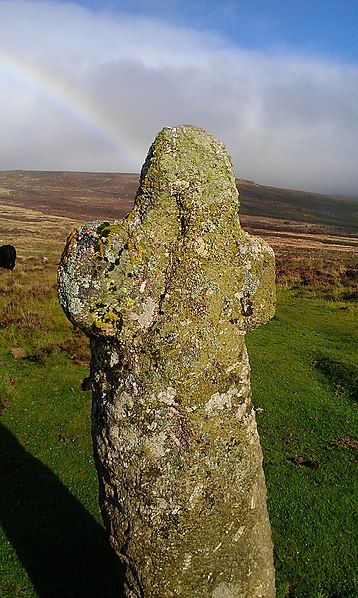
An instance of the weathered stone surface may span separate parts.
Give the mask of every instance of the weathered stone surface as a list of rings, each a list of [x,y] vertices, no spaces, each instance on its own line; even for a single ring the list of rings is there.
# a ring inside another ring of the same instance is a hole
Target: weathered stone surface
[[[133,210],[126,219],[112,223],[90,222],[72,233],[63,254],[59,274],[59,297],[66,315],[90,337],[92,351],[91,374],[93,389],[93,441],[100,486],[100,504],[113,547],[127,567],[126,590],[127,597],[164,598],[178,596],[190,598],[269,598],[275,596],[271,533],[266,507],[266,494],[261,452],[251,398],[249,361],[245,344],[245,332],[266,321],[274,314],[274,255],[267,243],[242,231],[238,217],[239,201],[231,162],[222,143],[204,131],[192,126],[165,128],[155,139],[142,170],[140,185]]]

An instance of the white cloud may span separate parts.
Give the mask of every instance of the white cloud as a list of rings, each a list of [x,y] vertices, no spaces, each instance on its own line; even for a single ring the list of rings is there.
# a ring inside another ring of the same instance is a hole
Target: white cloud
[[[357,159],[358,119],[358,69],[302,56],[266,55],[235,47],[216,35],[171,26],[159,21],[126,15],[95,14],[75,4],[27,0],[0,1],[0,127],[0,168],[138,171],[153,137],[163,126],[190,123],[203,127],[220,138],[226,145],[233,158],[237,176],[268,184],[328,192],[358,193]]]

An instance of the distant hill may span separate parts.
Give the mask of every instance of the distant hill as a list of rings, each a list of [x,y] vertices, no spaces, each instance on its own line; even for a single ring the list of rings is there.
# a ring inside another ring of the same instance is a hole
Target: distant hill
[[[25,236],[36,234],[40,223],[47,221],[47,231],[53,231],[55,220],[57,233],[62,235],[74,226],[92,220],[115,220],[130,212],[138,186],[139,174],[124,173],[43,172],[39,171],[0,171],[0,240],[12,238],[16,245],[24,235],[23,246],[25,252],[26,244]],[[355,252],[358,247],[358,200],[353,198],[327,195],[263,186],[244,180],[237,180],[241,204],[240,219],[245,229],[266,238],[279,253],[295,249],[301,250],[325,249],[342,252]]]
[[[326,225],[333,228],[339,234],[354,235],[358,233],[358,199],[349,197],[325,195],[295,190],[262,186],[249,181],[239,180],[237,182],[241,198],[241,213],[250,216],[256,216],[282,219],[297,222],[302,222],[319,225]]]

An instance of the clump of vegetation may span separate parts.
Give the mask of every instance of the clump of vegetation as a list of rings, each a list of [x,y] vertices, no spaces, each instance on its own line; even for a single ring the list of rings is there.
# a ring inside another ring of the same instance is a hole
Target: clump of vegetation
[[[324,374],[333,385],[336,393],[339,395],[345,392],[354,400],[358,402],[358,370],[356,366],[323,354],[319,351],[315,357],[314,364],[315,368]]]
[[[278,254],[276,258],[276,272],[278,285],[288,289],[294,290],[297,295],[302,296],[321,297],[329,300],[350,302],[358,299],[358,262],[348,253],[339,254],[330,252],[312,255],[306,252],[292,254]]]
[[[17,396],[16,387],[18,381],[17,378],[13,378],[9,377],[6,373],[0,373],[0,416],[2,416],[5,412],[11,405]],[[3,362],[0,366],[3,370],[5,364]]]
[[[40,259],[21,260],[14,272],[0,272],[0,327],[3,341],[1,349],[6,357],[11,351],[15,358],[25,358],[35,361],[42,362],[45,356],[53,353],[58,350],[66,351],[74,361],[81,364],[88,363],[89,359],[89,349],[87,339],[64,318],[57,298],[56,263],[43,263]]]

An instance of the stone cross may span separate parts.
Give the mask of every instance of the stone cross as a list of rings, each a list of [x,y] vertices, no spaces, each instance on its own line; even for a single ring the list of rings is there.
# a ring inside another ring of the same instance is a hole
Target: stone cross
[[[267,321],[274,314],[274,254],[265,242],[242,230],[238,219],[239,198],[231,161],[222,143],[204,131],[191,125],[163,129],[157,136],[144,163],[134,207],[126,218],[113,223],[96,221],[84,225],[70,235],[59,267],[59,292],[61,304],[68,318],[91,339],[91,376],[93,391],[92,436],[99,480],[101,509],[112,545],[126,567],[125,590],[126,597],[167,598],[176,596],[186,598],[271,598],[275,597],[271,534],[266,505],[266,493],[261,452],[250,388],[250,370],[244,333]]]

